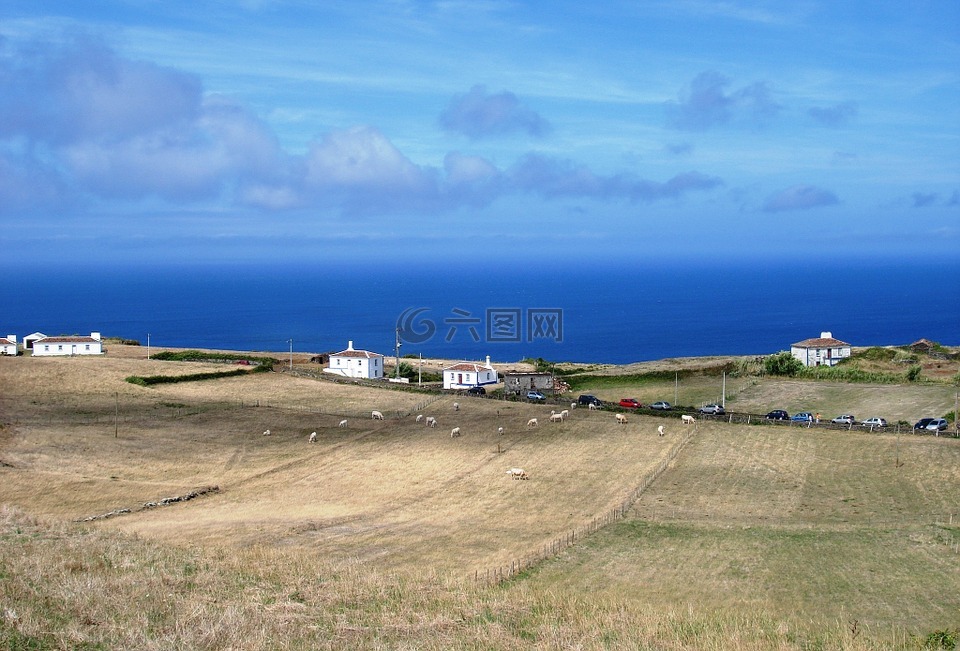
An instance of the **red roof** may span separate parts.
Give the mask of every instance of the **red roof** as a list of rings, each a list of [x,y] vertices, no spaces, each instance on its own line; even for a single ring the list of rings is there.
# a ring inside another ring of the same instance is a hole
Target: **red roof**
[[[0,345],[16,345],[16,342],[8,339],[4,337],[0,337]]]
[[[383,357],[383,355],[364,350],[348,349],[340,352],[331,354],[330,357],[364,358],[368,359],[376,357]]]
[[[461,362],[443,369],[445,371],[465,371],[478,372],[486,370],[493,370],[492,368],[480,363]]]
[[[837,347],[850,346],[850,344],[833,338],[811,338],[806,340],[792,344],[793,347],[804,348],[833,348]]]
[[[37,340],[36,343],[48,344],[49,343],[100,343],[100,341],[89,336],[54,336],[52,337],[47,337]]]

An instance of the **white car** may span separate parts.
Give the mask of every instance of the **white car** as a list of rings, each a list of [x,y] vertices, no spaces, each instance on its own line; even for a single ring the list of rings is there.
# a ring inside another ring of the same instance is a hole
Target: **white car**
[[[835,424],[846,424],[851,425],[856,423],[854,416],[849,414],[843,414],[832,419],[831,422]]]
[[[887,427],[887,422],[884,418],[878,417],[873,417],[862,421],[861,425],[869,427]]]

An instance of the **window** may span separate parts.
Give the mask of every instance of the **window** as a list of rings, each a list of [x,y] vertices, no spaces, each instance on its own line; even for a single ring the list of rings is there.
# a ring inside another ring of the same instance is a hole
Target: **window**
[[[90,350],[90,345],[88,344],[85,345],[85,350]]]
[[[58,351],[62,351],[63,350],[63,346],[62,345],[58,345]]]

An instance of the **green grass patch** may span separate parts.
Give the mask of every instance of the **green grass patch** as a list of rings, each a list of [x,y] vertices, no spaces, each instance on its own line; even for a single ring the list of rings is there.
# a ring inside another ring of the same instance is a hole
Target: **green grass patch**
[[[179,375],[130,376],[126,378],[126,382],[143,386],[150,386],[160,384],[167,384],[218,379],[245,375],[251,372],[256,372],[269,369],[261,366],[252,371],[248,371],[244,369],[237,369],[229,371],[209,372]]]
[[[272,366],[280,362],[277,358],[266,356],[254,356],[242,354],[200,351],[198,350],[186,350],[182,351],[162,351],[152,355],[151,359],[165,361],[190,361],[222,363],[235,362],[246,362],[260,366]]]

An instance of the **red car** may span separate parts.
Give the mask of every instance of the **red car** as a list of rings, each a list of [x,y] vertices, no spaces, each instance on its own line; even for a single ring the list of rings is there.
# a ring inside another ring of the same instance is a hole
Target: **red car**
[[[644,406],[640,402],[635,399],[631,398],[624,398],[619,401],[619,406],[627,408],[639,408]]]

